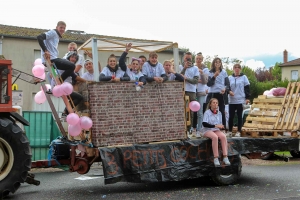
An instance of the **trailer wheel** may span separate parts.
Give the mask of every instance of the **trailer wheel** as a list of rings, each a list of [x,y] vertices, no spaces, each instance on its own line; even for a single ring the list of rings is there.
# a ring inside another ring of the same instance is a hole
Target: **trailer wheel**
[[[224,173],[222,169],[223,168],[216,168],[215,173],[213,173],[211,177],[214,182],[218,185],[230,185],[236,183],[239,178],[241,174],[242,169],[242,165],[240,157],[239,158],[239,162],[238,160],[237,166],[232,166],[232,168],[231,173]]]
[[[300,151],[299,151],[294,150],[290,151],[290,153],[292,156],[292,157],[296,158],[300,158]]]
[[[31,152],[29,142],[26,136],[23,132],[20,127],[19,127],[9,119],[7,118],[0,117],[0,199],[8,195],[10,192],[14,193],[26,179],[29,171],[31,167]]]

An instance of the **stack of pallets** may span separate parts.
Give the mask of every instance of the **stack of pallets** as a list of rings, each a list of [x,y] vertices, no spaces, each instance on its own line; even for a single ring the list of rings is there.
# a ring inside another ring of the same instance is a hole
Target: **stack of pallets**
[[[300,82],[289,83],[284,97],[274,97],[270,98],[265,95],[262,95],[257,98],[253,100],[252,106],[245,123],[242,129],[242,136],[249,136],[254,137],[265,136],[263,137],[269,136],[276,137],[285,133],[291,133],[291,137],[298,137],[297,131],[300,129],[300,116],[299,109],[300,103],[299,99],[300,95]]]

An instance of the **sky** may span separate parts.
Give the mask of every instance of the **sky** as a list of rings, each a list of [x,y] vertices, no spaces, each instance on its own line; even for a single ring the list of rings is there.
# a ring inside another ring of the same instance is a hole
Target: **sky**
[[[0,20],[0,24],[34,28],[53,29],[60,20],[65,21],[69,30],[79,30],[94,34],[177,42],[180,47],[188,48],[194,53],[200,52],[204,55],[235,58],[242,60],[244,64],[254,69],[261,67],[271,67],[277,62],[283,62],[283,50],[288,50],[289,61],[300,57],[299,10],[300,3],[296,0],[208,0],[187,0],[183,1],[169,0],[133,0],[129,1],[119,0],[100,1],[92,0],[81,1],[77,0],[55,0],[49,1],[27,0],[21,1],[17,0],[1,1]]]

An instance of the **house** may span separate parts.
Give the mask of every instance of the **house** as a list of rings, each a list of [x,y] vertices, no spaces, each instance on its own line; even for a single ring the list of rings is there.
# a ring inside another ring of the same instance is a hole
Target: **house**
[[[32,75],[32,69],[35,59],[40,58],[41,54],[40,47],[37,41],[36,37],[40,34],[47,31],[46,29],[42,29],[4,25],[0,24],[0,55],[3,55],[7,60],[12,60],[14,68]],[[77,43],[78,47],[82,45],[92,37],[102,37],[115,39],[120,37],[107,36],[85,33],[84,31],[72,30],[67,30],[61,39],[58,47],[59,53],[59,57],[63,57],[67,51],[67,47],[70,42],[74,42]],[[18,90],[23,91],[23,110],[49,110],[48,105],[37,105],[33,100],[34,95],[40,90],[40,85],[34,85],[26,83],[21,80],[17,80]],[[108,56],[113,53],[118,57],[121,55],[125,48],[122,48],[117,51],[99,51],[98,56],[101,66],[106,66]],[[162,62],[173,57],[173,49],[166,49],[159,53],[159,61]],[[137,57],[143,53],[147,58],[147,53],[135,52],[130,52],[129,57]],[[180,59],[182,58],[184,52],[179,51]],[[83,54],[83,50],[78,52]],[[58,109],[62,111],[64,107]],[[129,58],[127,58],[127,62],[129,62]],[[121,39],[126,40],[126,37]],[[54,26],[49,28],[55,28]]]
[[[299,79],[300,63],[300,58],[294,60],[288,61],[288,54],[287,50],[284,50],[283,55],[283,64],[279,65],[280,68],[281,66],[282,76],[282,80],[286,79],[290,81],[293,80],[297,80]]]

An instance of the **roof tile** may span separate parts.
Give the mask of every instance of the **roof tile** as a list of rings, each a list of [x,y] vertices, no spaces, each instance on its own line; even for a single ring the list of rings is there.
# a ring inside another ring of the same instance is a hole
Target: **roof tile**
[[[292,60],[288,62],[282,64],[278,66],[281,66],[279,67],[292,66],[300,66],[300,58],[297,59],[293,60]]]

